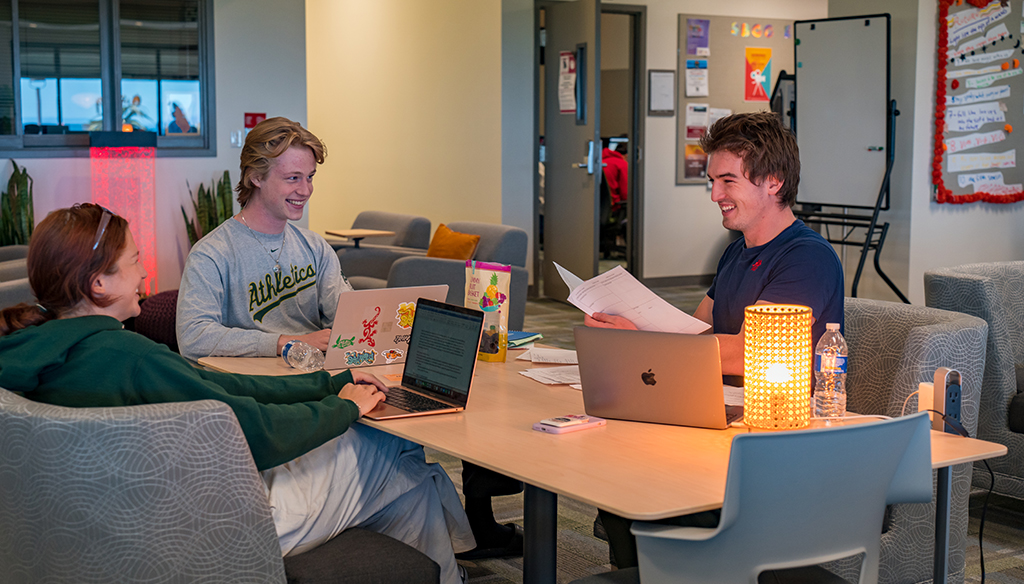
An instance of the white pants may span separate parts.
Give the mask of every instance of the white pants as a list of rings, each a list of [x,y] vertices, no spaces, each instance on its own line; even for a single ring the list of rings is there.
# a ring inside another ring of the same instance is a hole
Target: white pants
[[[403,542],[422,552],[441,566],[441,582],[456,584],[461,582],[453,553],[474,549],[476,543],[454,486],[439,464],[426,464],[421,446],[361,424],[353,424],[344,434],[296,459],[262,472],[283,556],[299,554],[326,542],[349,527],[359,527],[387,535]]]

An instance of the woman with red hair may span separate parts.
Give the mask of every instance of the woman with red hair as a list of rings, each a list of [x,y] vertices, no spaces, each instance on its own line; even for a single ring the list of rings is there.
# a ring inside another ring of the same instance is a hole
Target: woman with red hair
[[[234,375],[197,369],[165,346],[122,328],[121,321],[139,314],[139,288],[147,275],[126,220],[97,205],[83,204],[50,213],[36,228],[30,243],[27,261],[30,284],[38,302],[0,310],[0,386],[37,401],[69,407],[107,407],[213,399],[226,403],[237,416],[265,485],[284,556],[313,549],[349,527],[358,526],[392,536],[422,551],[441,566],[443,581],[453,583],[462,580],[453,554],[476,546],[454,487],[439,465],[425,463],[421,446],[354,422],[385,398],[385,386],[375,376],[359,371],[345,371],[332,377],[327,371],[284,377]]]

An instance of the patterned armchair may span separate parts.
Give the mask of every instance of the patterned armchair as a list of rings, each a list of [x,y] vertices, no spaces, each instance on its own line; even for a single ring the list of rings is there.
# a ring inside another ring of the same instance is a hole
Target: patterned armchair
[[[1009,455],[988,461],[995,475],[995,493],[1024,500],[1024,435],[1010,430],[1010,420],[1015,409],[1011,404],[1017,397],[1016,407],[1020,406],[1024,365],[1024,261],[964,265],[928,271],[924,274],[926,302],[928,306],[961,312],[982,318],[988,323],[987,351],[982,386],[978,438],[1003,444],[1009,449]],[[989,480],[987,473],[976,473],[975,484],[988,488]]]
[[[108,583],[247,582],[354,582],[437,582],[440,568],[423,554],[389,537],[353,528],[310,552],[282,560],[280,546],[262,483],[237,420],[225,403],[205,401],[111,408],[67,408],[37,403],[0,388],[0,564],[4,582]]]
[[[919,382],[932,380],[935,369],[944,365],[959,370],[963,376],[961,420],[973,437],[978,431],[978,408],[985,354],[985,340],[988,328],[984,321],[967,315],[905,304],[854,298],[845,298],[845,334],[849,347],[847,390],[848,394],[847,410],[855,413],[900,416],[908,396],[917,390]],[[935,503],[892,505],[887,532],[882,534],[879,583],[915,583],[931,581],[933,572]],[[953,466],[950,537],[949,582],[963,582],[968,522],[968,502],[972,472],[971,464]],[[828,567],[852,582],[856,580],[856,574],[847,563],[835,563]],[[906,407],[906,414],[917,412],[917,399],[912,397]]]

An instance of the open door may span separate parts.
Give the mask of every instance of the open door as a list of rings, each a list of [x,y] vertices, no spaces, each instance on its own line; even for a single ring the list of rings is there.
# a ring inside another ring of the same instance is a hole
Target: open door
[[[543,273],[543,295],[565,301],[569,291],[553,266],[555,261],[585,280],[597,275],[599,187],[603,175],[601,163],[600,120],[600,0],[580,0],[545,4],[546,53],[545,82],[545,191]]]

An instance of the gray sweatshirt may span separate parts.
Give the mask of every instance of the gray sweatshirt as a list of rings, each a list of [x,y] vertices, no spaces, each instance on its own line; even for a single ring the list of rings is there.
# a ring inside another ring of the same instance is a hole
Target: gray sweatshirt
[[[282,234],[266,234],[251,230],[232,217],[195,244],[187,258],[178,298],[176,327],[179,347],[182,355],[193,361],[205,356],[275,356],[280,334],[303,334],[330,328],[333,324],[340,292],[352,289],[341,273],[339,258],[323,237],[289,223]],[[274,273],[275,259],[281,267],[279,275]]]

